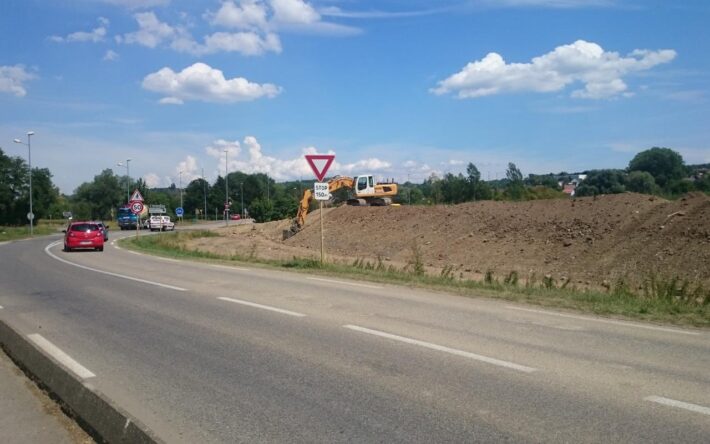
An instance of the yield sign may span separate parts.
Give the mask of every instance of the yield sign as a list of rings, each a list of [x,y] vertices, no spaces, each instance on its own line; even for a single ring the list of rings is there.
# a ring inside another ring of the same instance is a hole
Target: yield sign
[[[130,201],[141,202],[142,202],[145,200],[138,189],[135,189],[135,190],[131,196]]]
[[[326,174],[334,159],[335,155],[305,155],[306,160],[314,173],[318,181],[322,182]]]

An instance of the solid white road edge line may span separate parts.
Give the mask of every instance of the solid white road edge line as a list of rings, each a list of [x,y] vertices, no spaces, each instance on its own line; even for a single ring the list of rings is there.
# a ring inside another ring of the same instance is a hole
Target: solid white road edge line
[[[45,252],[51,257],[59,261],[76,267],[95,272],[111,276],[146,284],[179,291],[188,291],[187,289],[179,287],[133,277],[97,269],[74,263],[61,258],[49,251],[50,248],[61,243],[63,241],[57,241],[46,246]]]
[[[84,379],[95,377],[96,375],[76,361],[48,340],[39,334],[29,334],[28,338],[34,343],[48,354],[81,378]]]
[[[345,325],[342,327],[352,330],[386,338],[435,350],[440,351],[490,364],[507,368],[527,373],[533,373],[538,369],[530,367],[473,353],[447,347],[431,343],[392,334],[380,331],[370,329],[354,325]]]
[[[311,280],[331,283],[335,283],[339,284],[355,286],[376,289],[381,289],[385,287],[380,286],[364,284],[335,280],[327,279],[311,277],[307,277],[306,279]]]
[[[590,317],[566,314],[542,310],[530,309],[512,306],[505,306],[509,309],[534,313],[549,315],[573,319],[597,322],[610,324],[658,331],[681,334],[692,335],[700,335],[700,333],[691,331],[687,331],[676,329],[661,327],[639,324],[628,322],[594,318]]]
[[[270,306],[263,305],[247,301],[230,298],[224,297],[218,297],[217,299],[224,301],[240,304],[256,308],[277,312],[279,313],[297,317],[305,317],[306,315],[304,314],[282,309]]]
[[[672,407],[679,408],[707,415],[710,415],[710,408],[694,404],[684,402],[662,397],[656,396],[647,396],[644,400]]]
[[[3,309],[5,307],[1,306],[0,305],[0,309]]]

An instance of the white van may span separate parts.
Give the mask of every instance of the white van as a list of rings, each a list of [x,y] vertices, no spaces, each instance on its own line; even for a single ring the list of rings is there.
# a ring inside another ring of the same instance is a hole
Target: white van
[[[148,228],[152,231],[173,231],[175,228],[175,224],[171,221],[169,216],[150,216],[148,223]]]

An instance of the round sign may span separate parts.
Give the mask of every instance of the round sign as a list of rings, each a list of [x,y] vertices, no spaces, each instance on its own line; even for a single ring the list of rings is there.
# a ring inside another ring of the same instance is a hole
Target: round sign
[[[33,213],[32,212],[28,212],[26,216],[28,220],[32,221],[34,218],[35,217]]]
[[[131,211],[135,214],[139,214],[143,211],[144,207],[142,203],[140,202],[132,202],[131,205]]]
[[[184,209],[182,207],[178,207],[175,209],[175,213],[178,217],[182,217],[184,214]]]

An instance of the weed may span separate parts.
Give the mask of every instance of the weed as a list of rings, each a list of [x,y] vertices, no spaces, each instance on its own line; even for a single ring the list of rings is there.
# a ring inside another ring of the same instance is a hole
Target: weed
[[[440,277],[445,279],[452,280],[454,279],[453,271],[453,265],[447,265],[441,270],[440,275]]]
[[[548,274],[543,277],[542,283],[542,287],[548,290],[556,288],[556,284],[554,279],[553,276]]]
[[[417,276],[422,276],[425,274],[425,270],[423,260],[423,256],[420,248],[415,238],[411,247],[411,256],[405,268],[408,270],[411,268],[411,273]]]
[[[517,287],[519,281],[519,277],[517,271],[511,271],[504,279],[505,284],[510,286]]]
[[[487,270],[484,276],[484,283],[488,285],[493,285],[494,283],[494,275],[492,270]]]

